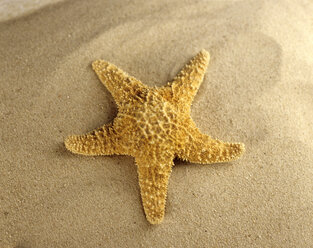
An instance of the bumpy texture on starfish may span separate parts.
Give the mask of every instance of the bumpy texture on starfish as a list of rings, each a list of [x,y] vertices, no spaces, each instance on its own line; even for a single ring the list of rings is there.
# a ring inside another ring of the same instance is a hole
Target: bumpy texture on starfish
[[[237,159],[244,151],[244,145],[240,143],[227,143],[214,139],[200,132],[190,115],[191,104],[202,82],[209,60],[209,53],[203,50],[190,61],[174,79],[165,86],[158,88],[148,87],[135,78],[130,76],[114,65],[101,60],[93,62],[92,67],[102,82],[111,93],[118,106],[118,114],[112,123],[103,126],[85,135],[77,136],[69,136],[65,141],[66,148],[74,153],[86,155],[129,155],[135,157],[137,168],[142,201],[147,220],[152,224],[160,224],[164,217],[168,183],[175,157],[187,161],[204,164],[224,162]]]

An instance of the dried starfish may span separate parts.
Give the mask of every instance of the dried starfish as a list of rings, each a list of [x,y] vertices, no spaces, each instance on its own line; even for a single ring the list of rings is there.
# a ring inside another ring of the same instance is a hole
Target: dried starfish
[[[160,224],[164,217],[168,183],[175,157],[194,163],[206,164],[230,161],[238,158],[244,151],[244,145],[240,143],[227,143],[214,139],[200,132],[190,115],[191,104],[202,82],[210,57],[207,51],[203,50],[191,60],[173,80],[165,86],[158,88],[149,87],[110,63],[100,60],[93,62],[92,66],[101,81],[111,93],[118,106],[118,114],[112,123],[103,126],[87,134],[79,136],[69,136],[65,141],[66,148],[74,153],[86,155],[129,155],[135,157],[137,168],[142,201],[147,220],[152,224]]]

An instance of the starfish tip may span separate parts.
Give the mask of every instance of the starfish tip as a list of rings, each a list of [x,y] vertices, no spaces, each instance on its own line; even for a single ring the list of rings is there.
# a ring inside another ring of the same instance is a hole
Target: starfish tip
[[[200,51],[200,55],[201,54],[205,57],[209,59],[210,58],[210,54],[207,50],[203,49]]]
[[[74,152],[75,145],[75,141],[78,139],[73,135],[72,136],[68,136],[64,141],[64,146],[65,144],[66,149],[72,152]]]
[[[240,142],[240,147],[243,153],[245,150],[245,144],[241,143]]]
[[[64,143],[65,146],[68,150],[69,145],[70,147],[71,141],[71,136],[69,136],[65,138]]]
[[[147,219],[150,224],[155,225],[161,224],[163,222],[164,216],[163,216],[160,218],[152,218],[148,216],[146,216]]]
[[[96,60],[92,62],[92,67],[94,71],[96,71],[103,67],[104,66],[108,64],[108,63],[102,60]]]
[[[235,155],[236,159],[240,157],[245,151],[245,145],[242,143],[235,143],[234,145],[235,151]]]

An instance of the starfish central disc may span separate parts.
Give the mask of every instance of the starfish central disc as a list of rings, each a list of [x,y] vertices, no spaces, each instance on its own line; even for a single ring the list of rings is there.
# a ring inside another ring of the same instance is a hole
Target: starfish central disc
[[[137,144],[137,147],[132,147],[133,151],[138,152],[144,147],[149,146],[151,149],[154,145],[156,149],[162,145],[169,151],[174,151],[179,138],[184,129],[182,123],[189,120],[178,119],[180,111],[156,92],[156,90],[151,89],[146,95],[142,96],[141,103],[138,103],[135,109],[131,107],[125,109],[121,109],[114,124],[124,130],[127,122],[127,132],[133,136],[130,138],[132,144]],[[128,153],[132,153],[131,149]],[[146,150],[142,152],[148,152]]]

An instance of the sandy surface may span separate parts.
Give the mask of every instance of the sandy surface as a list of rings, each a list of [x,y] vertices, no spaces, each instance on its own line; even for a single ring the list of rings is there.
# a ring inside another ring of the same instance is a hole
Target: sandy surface
[[[313,247],[313,242],[313,56],[312,1],[281,0],[277,1],[158,1],[99,1],[68,0],[49,5],[5,21],[3,8],[0,32],[0,247],[32,248],[47,247]],[[192,117],[203,132],[227,141],[240,141],[246,143],[246,153],[239,161],[216,165],[198,165],[176,161],[170,181],[165,220],[162,225],[152,226],[146,221],[141,203],[134,159],[125,156],[89,157],[73,155],[64,148],[63,141],[67,135],[84,133],[112,120],[118,111],[110,94],[99,81],[91,68],[91,62],[99,58],[112,62],[149,85],[160,86],[171,80],[183,65],[203,47],[210,52],[212,58],[206,76],[192,107]]]

